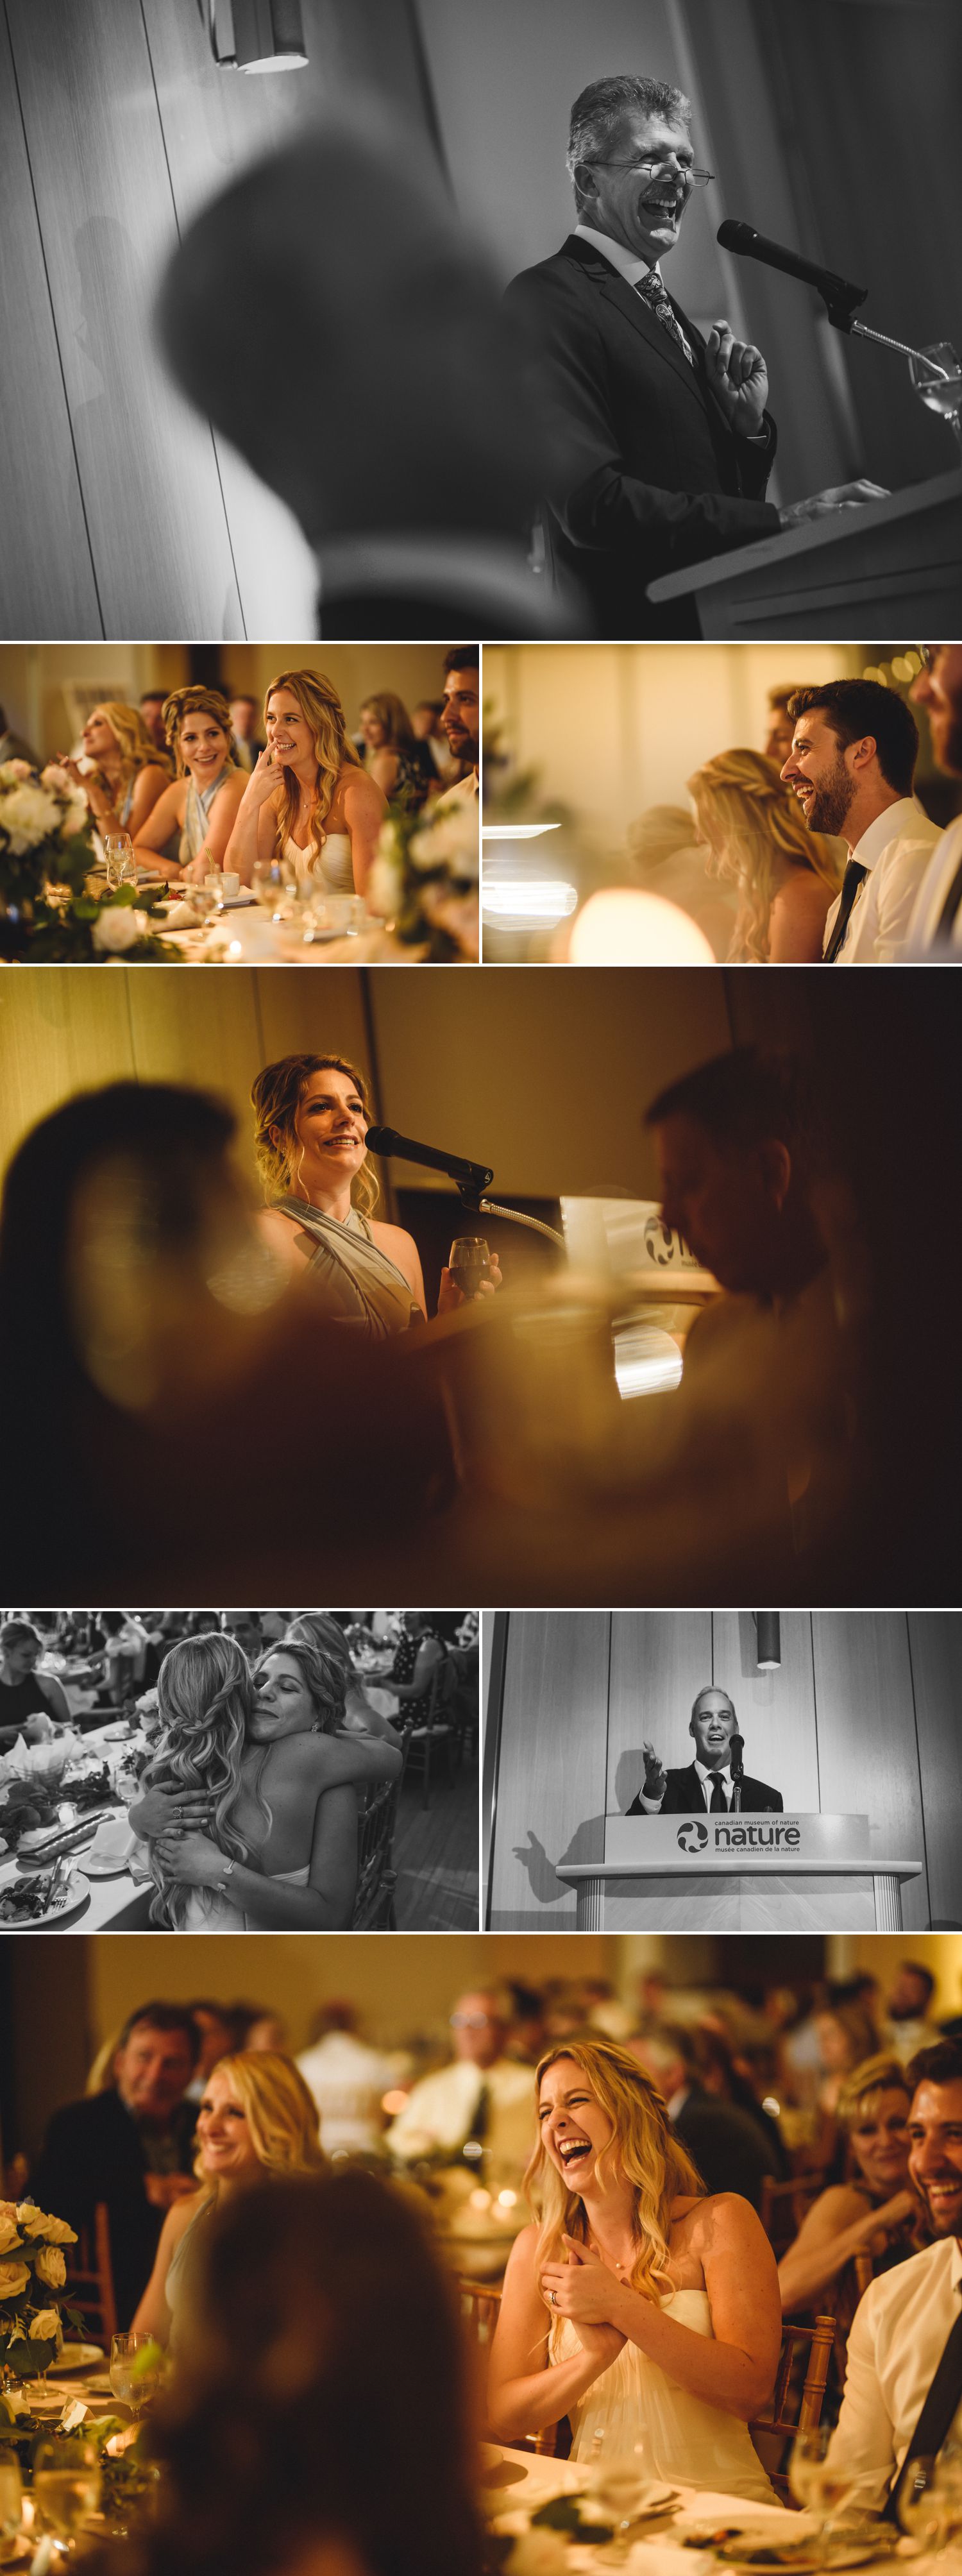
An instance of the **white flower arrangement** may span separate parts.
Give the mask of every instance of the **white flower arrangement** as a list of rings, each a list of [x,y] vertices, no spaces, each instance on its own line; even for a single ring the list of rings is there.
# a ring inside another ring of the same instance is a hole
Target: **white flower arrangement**
[[[480,844],[478,807],[472,798],[430,816],[413,815],[398,807],[392,807],[379,835],[377,852],[368,884],[370,908],[391,924],[402,943],[427,942],[439,959],[469,953],[464,937],[464,907],[473,914],[477,900]],[[455,928],[452,906],[460,907]]]
[[[155,935],[148,911],[135,909],[136,889],[126,885],[106,900],[87,890],[95,855],[87,799],[61,764],[49,763],[39,776],[22,759],[0,764],[0,955],[23,959],[52,958],[83,961],[120,955],[167,956],[173,952]]]
[[[61,2247],[76,2242],[76,2231],[56,2215],[43,2211],[29,2199],[17,2204],[7,2201],[0,2202],[0,2364],[9,2368],[18,2378],[48,2367],[62,2346],[60,2306],[55,2294],[66,2286],[66,2263]],[[37,2295],[40,2287],[45,2292],[42,2304]]]

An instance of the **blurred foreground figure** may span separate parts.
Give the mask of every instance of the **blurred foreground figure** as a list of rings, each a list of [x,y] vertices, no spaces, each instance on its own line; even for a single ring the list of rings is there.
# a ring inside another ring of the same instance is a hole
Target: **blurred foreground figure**
[[[185,233],[164,280],[157,316],[162,344],[179,384],[294,513],[319,560],[322,631],[327,638],[436,636],[446,631],[515,636],[564,631],[546,620],[538,587],[527,569],[523,532],[551,450],[529,387],[521,334],[503,313],[485,257],[463,232],[425,144],[414,150],[377,101],[366,98],[249,169],[206,208]],[[243,326],[222,281],[238,271],[245,277]]]

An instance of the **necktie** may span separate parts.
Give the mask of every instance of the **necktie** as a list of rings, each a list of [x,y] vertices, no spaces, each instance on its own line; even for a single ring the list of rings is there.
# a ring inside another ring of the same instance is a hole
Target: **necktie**
[[[483,2080],[480,2087],[474,2112],[462,2151],[462,2155],[467,2155],[469,2149],[482,2146],[488,2130],[490,2111],[490,2088],[487,2082]],[[469,2161],[477,2161],[477,2157],[469,2157]]]
[[[637,281],[636,292],[645,301],[657,320],[680,349],[690,365],[694,362],[670,302],[659,272],[654,268],[646,277]]]
[[[727,1812],[727,1803],[724,1782],[724,1773],[718,1772],[714,1776],[709,1812]]]
[[[898,2496],[915,2463],[928,2467],[941,2448],[962,2400],[962,2316],[961,2312],[953,2323],[928,2390],[901,2470],[894,2479],[884,2511],[884,2518],[896,2522]]]
[[[936,930],[936,941],[939,945],[951,939],[959,909],[962,904],[962,863],[960,863],[943,902]]]
[[[835,962],[844,943],[851,914],[858,891],[868,873],[865,867],[853,859],[849,859],[844,876],[839,907],[829,944],[823,955],[823,963]]]

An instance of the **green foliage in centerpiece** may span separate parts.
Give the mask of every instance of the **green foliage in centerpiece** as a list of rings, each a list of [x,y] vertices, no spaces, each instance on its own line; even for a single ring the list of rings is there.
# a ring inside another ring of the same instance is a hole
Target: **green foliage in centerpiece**
[[[20,2203],[0,2202],[0,2367],[8,2369],[18,2381],[47,2370],[63,2344],[60,2311],[67,2274],[62,2246],[77,2242],[76,2233],[67,2223],[26,2200]]]
[[[9,962],[90,962],[121,954],[131,962],[177,956],[177,952],[150,927],[151,900],[131,885],[103,897],[86,891],[96,858],[87,803],[64,769],[52,763],[38,777],[23,760],[0,764],[0,955]]]
[[[479,808],[473,798],[426,818],[393,804],[379,834],[378,848],[368,885],[368,901],[389,923],[404,946],[426,943],[430,962],[451,962],[477,955],[477,910],[479,871]]]

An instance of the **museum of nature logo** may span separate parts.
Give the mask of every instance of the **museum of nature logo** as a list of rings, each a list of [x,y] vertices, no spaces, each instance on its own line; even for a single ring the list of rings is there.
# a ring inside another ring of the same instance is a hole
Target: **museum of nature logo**
[[[680,1828],[677,1837],[679,1847],[688,1854],[696,1853],[704,1849],[708,1841],[708,1829],[706,1825],[696,1820],[690,1820]]]

